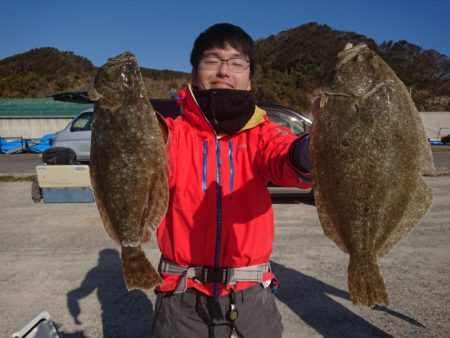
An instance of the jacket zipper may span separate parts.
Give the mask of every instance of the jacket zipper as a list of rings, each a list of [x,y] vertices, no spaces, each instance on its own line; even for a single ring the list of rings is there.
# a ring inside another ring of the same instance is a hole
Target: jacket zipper
[[[231,139],[228,143],[228,151],[230,170],[230,194],[233,190],[234,180],[234,172],[233,153],[233,143]]]
[[[205,192],[206,192],[207,177],[207,168],[208,150],[208,142],[209,141],[205,140],[203,142],[203,158],[202,177],[202,191]]]
[[[220,246],[221,242],[222,222],[222,190],[220,170],[221,166],[220,151],[220,142],[216,136],[216,178],[217,186],[216,193],[217,203],[216,226],[216,233],[215,256],[215,268],[220,268]],[[218,301],[219,287],[219,283],[214,283],[214,300]]]
[[[221,241],[222,221],[222,190],[220,170],[221,165],[220,152],[220,144],[217,133],[214,128],[202,112],[204,120],[208,123],[212,130],[215,136],[216,146],[216,180],[217,184],[216,197],[217,206],[216,225],[216,232],[215,255],[214,260],[215,264],[215,268],[220,268],[220,245]],[[203,176],[202,188],[206,192],[206,188],[207,150],[207,142],[205,139],[204,143]],[[218,294],[219,284],[214,282],[213,289],[213,299],[217,302],[219,298]],[[197,106],[201,112],[201,110],[197,102]]]

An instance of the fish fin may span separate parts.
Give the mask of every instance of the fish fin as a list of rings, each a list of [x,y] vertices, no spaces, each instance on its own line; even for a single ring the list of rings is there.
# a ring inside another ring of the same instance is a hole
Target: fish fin
[[[424,161],[421,169],[421,173],[425,176],[430,176],[434,177],[437,176],[435,167],[434,166],[433,160],[431,152],[431,150],[430,148],[429,154],[425,155],[425,161]],[[426,146],[429,147],[428,143]]]
[[[379,251],[378,255],[381,257],[388,253],[394,245],[407,235],[410,231],[424,216],[431,207],[433,200],[432,190],[428,186],[423,180],[423,178],[419,177],[418,184],[413,196],[398,224],[390,234]]]
[[[420,172],[425,176],[436,176],[436,172],[434,164],[433,157],[430,145],[427,140],[425,135],[425,131],[423,125],[421,125],[422,129],[421,133],[424,137],[421,137],[422,141],[420,145],[419,155],[421,163],[421,167]]]
[[[420,168],[420,173],[425,176],[436,176],[436,172],[433,160],[433,157],[431,147],[428,141],[424,125],[419,113],[415,108],[412,118],[416,126],[416,135],[413,136],[419,140],[419,148],[416,152],[421,165]],[[411,104],[415,107],[414,103],[411,97],[409,97]]]
[[[97,101],[103,97],[95,88],[95,77],[93,77],[88,88],[88,95],[91,101]]]
[[[321,203],[322,199],[318,190],[313,190],[316,207],[319,217],[320,223],[325,235],[336,243],[336,244],[344,253],[349,253],[346,245],[337,227],[329,216],[329,212],[326,209],[326,204]]]
[[[362,304],[372,308],[376,304],[388,306],[388,296],[384,280],[380,272],[376,257],[375,256],[368,258],[367,257],[356,259],[350,255],[350,260],[348,270],[348,283],[350,299],[352,300],[353,304]]]
[[[148,204],[146,212],[146,224],[150,229],[154,230],[158,227],[166,213],[167,212],[169,196],[167,185],[166,171],[163,167],[159,168],[160,172],[155,175],[154,179],[152,179],[149,187]],[[160,180],[161,175],[165,180]],[[158,185],[162,181],[164,182]]]
[[[141,246],[136,247],[122,247],[121,255],[122,265],[122,269],[126,286],[128,290],[135,289],[150,289],[157,285],[161,284],[162,280],[159,274],[155,269],[147,258]]]
[[[107,211],[106,202],[105,204],[106,198],[104,195],[105,189],[102,188],[102,183],[101,174],[96,164],[97,162],[95,146],[91,146],[91,158],[90,169],[91,185],[92,185],[98,210],[102,220],[104,228],[109,237],[115,241],[118,245],[122,244],[118,235],[115,231]],[[94,136],[91,143],[95,144],[95,138]]]

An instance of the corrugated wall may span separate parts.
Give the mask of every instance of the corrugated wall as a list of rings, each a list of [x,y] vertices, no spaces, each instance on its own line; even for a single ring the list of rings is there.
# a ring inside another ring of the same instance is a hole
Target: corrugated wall
[[[31,117],[72,117],[78,114],[80,111],[93,106],[93,104],[83,104],[58,101],[53,100],[53,98],[35,98],[13,99],[0,98],[0,118]]]
[[[54,133],[64,128],[74,116],[75,116],[81,111],[93,106],[93,104],[85,104],[57,101],[52,98],[35,98],[13,99],[0,98],[0,137],[39,138],[47,134]]]

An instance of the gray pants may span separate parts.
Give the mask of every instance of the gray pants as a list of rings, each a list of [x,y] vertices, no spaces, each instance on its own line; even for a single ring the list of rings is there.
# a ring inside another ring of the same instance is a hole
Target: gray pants
[[[164,293],[157,294],[154,316],[153,329],[153,338],[229,338],[232,330],[227,314],[230,309],[230,296],[221,296],[218,302],[214,301],[212,297],[207,296],[193,289],[189,289],[185,292],[180,294]],[[283,330],[280,314],[276,306],[274,295],[271,288],[264,288],[258,285],[235,293],[235,307],[239,314],[238,318],[235,322],[236,330],[240,338],[280,338]]]

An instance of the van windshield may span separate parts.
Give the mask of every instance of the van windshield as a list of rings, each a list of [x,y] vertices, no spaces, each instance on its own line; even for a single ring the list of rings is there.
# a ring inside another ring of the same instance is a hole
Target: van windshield
[[[81,114],[72,124],[71,131],[87,131],[91,130],[92,124],[92,113],[88,112],[87,113]]]

